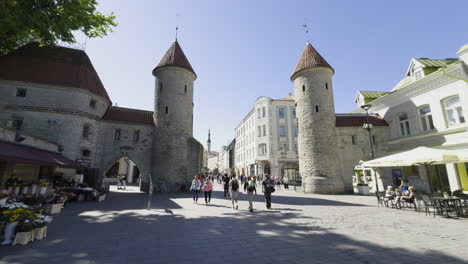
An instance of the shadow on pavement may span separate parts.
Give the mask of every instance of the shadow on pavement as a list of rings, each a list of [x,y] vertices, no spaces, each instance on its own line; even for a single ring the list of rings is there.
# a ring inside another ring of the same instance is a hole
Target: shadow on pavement
[[[207,215],[215,211],[208,211],[204,216],[190,215],[189,209],[182,215],[175,214],[170,208],[180,208],[171,200],[175,198],[187,198],[189,195],[160,195],[154,199],[155,208],[165,208],[161,210],[141,210],[146,196],[134,194],[128,198],[113,194],[105,202],[72,205],[65,210],[69,213],[56,216],[56,222],[50,225],[48,238],[25,246],[0,247],[1,263],[164,263],[327,263],[467,263],[435,249],[420,253],[393,245],[382,246],[343,235],[319,226],[320,218],[307,217],[292,210],[273,214],[268,211],[223,213],[221,209],[211,208],[217,210],[214,216]],[[300,203],[324,205],[328,203],[319,199],[304,199],[298,199]],[[284,202],[295,202],[294,198],[288,199],[276,197]]]

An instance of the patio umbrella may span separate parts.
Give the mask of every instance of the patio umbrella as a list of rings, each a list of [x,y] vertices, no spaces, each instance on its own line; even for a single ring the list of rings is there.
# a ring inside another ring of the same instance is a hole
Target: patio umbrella
[[[432,187],[430,183],[429,165],[453,163],[456,163],[468,161],[468,152],[461,150],[451,150],[439,149],[424,147],[419,147],[414,149],[406,151],[376,159],[364,162],[362,166],[369,167],[395,167],[404,166],[421,165],[425,167],[431,192],[432,192]]]

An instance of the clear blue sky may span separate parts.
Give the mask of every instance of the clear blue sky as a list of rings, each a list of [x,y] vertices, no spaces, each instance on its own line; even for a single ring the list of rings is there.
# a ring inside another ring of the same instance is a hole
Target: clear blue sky
[[[194,136],[206,146],[208,127],[212,132],[212,149],[217,150],[234,138],[234,129],[253,106],[257,96],[280,98],[293,91],[290,75],[298,60],[307,40],[300,25],[308,22],[310,30],[309,37],[312,44],[335,69],[334,82],[335,107],[337,113],[349,112],[355,108],[354,99],[357,90],[389,91],[403,76],[412,57],[442,58],[457,57],[456,52],[462,45],[468,43],[467,17],[468,1],[395,1],[356,0],[352,1],[311,1],[249,1],[245,0],[227,1],[123,1],[102,0],[98,10],[106,13],[114,12],[119,24],[109,36],[101,39],[88,39],[86,51],[90,57],[113,102],[123,107],[153,110],[154,78],[151,73],[175,38],[176,14],[179,14],[179,42],[198,76],[195,84],[194,105]]]

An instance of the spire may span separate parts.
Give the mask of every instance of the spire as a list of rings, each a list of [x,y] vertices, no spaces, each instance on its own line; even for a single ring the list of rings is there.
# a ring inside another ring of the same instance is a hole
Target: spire
[[[212,151],[211,150],[211,143],[210,134],[210,130],[209,128],[208,135],[208,142],[207,140],[208,152]]]
[[[317,67],[327,67],[333,70],[334,71],[333,69],[328,63],[308,41],[299,61],[295,68],[291,77],[291,79],[297,73],[305,69]]]
[[[157,66],[153,71],[153,76],[158,71],[164,67],[171,66],[173,66],[183,68],[191,72],[196,76],[196,74],[193,69],[179,44],[177,40],[171,45],[171,46],[166,53]]]

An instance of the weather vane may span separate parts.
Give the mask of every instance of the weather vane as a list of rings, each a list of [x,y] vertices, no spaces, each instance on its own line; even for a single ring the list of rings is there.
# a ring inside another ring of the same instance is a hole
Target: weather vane
[[[305,21],[303,25],[302,26],[302,27],[304,31],[307,42],[309,42],[309,31],[308,24],[305,18]]]
[[[178,22],[179,14],[176,14],[176,34],[175,39],[177,42],[178,30]]]

